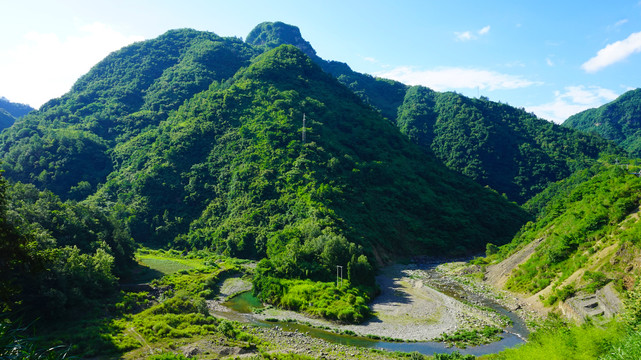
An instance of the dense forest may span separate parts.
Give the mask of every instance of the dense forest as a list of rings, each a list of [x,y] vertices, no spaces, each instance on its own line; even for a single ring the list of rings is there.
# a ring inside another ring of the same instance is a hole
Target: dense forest
[[[309,43],[303,39],[298,28],[280,22],[259,24],[248,36],[246,42],[263,47],[270,48],[284,44],[296,45],[324,70],[333,75],[366,103],[371,105],[425,151],[433,155],[449,168],[464,175],[505,195],[511,200],[522,204],[554,182],[568,176],[577,170],[591,166],[601,154],[624,154],[621,150],[601,138],[565,128],[538,118],[534,115],[508,105],[491,101],[487,98],[473,99],[454,93],[440,93],[421,86],[410,87],[402,83],[355,72],[347,64],[320,59]]]
[[[485,98],[475,99],[465,97],[455,93],[438,93],[419,86],[408,89],[403,104],[399,107],[397,122],[398,128],[413,141],[432,153],[450,168],[507,195],[509,199],[523,203],[546,188],[551,183],[564,178],[578,170],[588,167],[604,154],[621,154],[620,150],[603,139],[564,128],[508,105],[490,101]]]
[[[410,252],[438,255],[462,255],[483,249],[486,242],[506,243],[528,217],[525,212],[493,191],[451,171],[407,140],[397,129],[295,47],[286,45],[264,52],[237,39],[189,30],[176,30],[150,41],[134,44],[110,55],[79,80],[69,93],[42,106],[1,134],[4,175],[14,183],[11,188],[24,189],[19,183],[29,183],[29,193],[43,191],[46,197],[56,197],[55,202],[104,212],[123,235],[143,244],[186,250],[205,249],[217,254],[261,260],[254,288],[265,300],[278,304],[296,280],[331,281],[337,264],[345,266],[350,284],[364,297],[373,295],[375,266]],[[96,245],[67,243],[51,232],[53,248],[85,250],[87,256],[98,256]],[[368,310],[363,306],[341,316],[340,320],[361,322]],[[115,274],[132,249],[127,245],[118,253],[112,252]],[[331,318],[340,315],[326,310],[307,309]]]
[[[5,110],[4,109],[0,109],[0,129],[8,128],[9,127],[14,124],[15,120],[15,118],[9,113]]]
[[[367,304],[375,296],[377,267],[416,256],[468,256],[492,249],[475,263],[486,266],[503,260],[535,239],[546,238],[537,253],[513,274],[506,286],[513,291],[537,295],[550,307],[580,292],[595,292],[612,282],[622,291],[634,289],[623,279],[630,271],[622,263],[587,267],[590,256],[615,247],[631,257],[637,245],[638,227],[633,215],[641,200],[636,161],[625,158],[625,150],[598,135],[556,125],[508,105],[381,79],[352,71],[347,64],[321,59],[296,27],[281,23],[262,23],[243,40],[189,29],[171,30],[157,38],[131,45],[109,55],[79,79],[68,93],[31,112],[16,115],[0,107],[0,122],[8,125],[0,135],[1,176],[0,181],[0,306],[7,319],[0,324],[0,342],[11,337],[21,320],[44,319],[53,338],[61,332],[76,345],[71,352],[87,356],[120,353],[143,346],[134,327],[150,341],[213,333],[225,343],[254,347],[260,342],[237,326],[210,316],[205,305],[217,290],[218,282],[234,273],[250,274],[254,292],[263,302],[344,323],[361,323],[372,315]],[[140,256],[170,258],[186,267],[163,275],[141,269]],[[119,291],[119,287],[142,278],[163,291],[156,296]],[[345,267],[345,286],[334,286],[337,266]],[[67,325],[63,320],[77,316],[87,323]],[[89,329],[84,340],[75,332],[73,326]],[[624,146],[635,141],[604,136]],[[580,278],[569,276],[583,268]]]
[[[629,153],[630,156],[637,157],[641,156],[641,89],[637,89],[626,92],[613,101],[598,108],[586,110],[570,117],[563,123],[563,126],[587,132],[595,133],[618,144]]]

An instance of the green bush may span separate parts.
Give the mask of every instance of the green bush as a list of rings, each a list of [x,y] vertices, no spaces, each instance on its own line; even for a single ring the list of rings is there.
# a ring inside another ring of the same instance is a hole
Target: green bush
[[[370,316],[370,310],[367,304],[370,296],[359,288],[352,288],[347,280],[343,281],[343,286],[338,288],[335,283],[319,282],[308,280],[287,280],[263,276],[254,279],[254,288],[259,297],[276,305],[287,309],[306,312],[312,315],[348,323],[360,323]]]

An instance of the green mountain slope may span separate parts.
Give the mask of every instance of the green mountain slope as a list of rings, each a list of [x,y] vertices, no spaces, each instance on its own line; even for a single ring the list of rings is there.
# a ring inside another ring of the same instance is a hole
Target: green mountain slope
[[[524,219],[523,212],[497,195],[448,170],[421,152],[379,115],[292,46],[278,48],[256,58],[248,68],[239,72],[229,84],[212,88],[195,96],[156,129],[133,138],[115,148],[114,157],[121,166],[100,191],[96,200],[120,204],[136,238],[159,242],[175,238],[176,246],[213,248],[220,252],[243,257],[277,257],[300,246],[310,252],[309,266],[316,266],[313,259],[331,238],[347,247],[349,242],[363,246],[368,255],[400,254],[408,252],[461,253],[480,248],[490,239],[506,242]],[[318,271],[325,276],[334,266],[327,260]],[[305,130],[306,142],[302,142],[302,114],[308,119]]]
[[[432,153],[450,168],[468,176],[483,185],[487,185],[521,204],[547,187],[551,183],[566,177],[575,171],[590,166],[603,153],[621,153],[615,146],[600,138],[564,128],[508,105],[481,99],[468,98],[455,93],[439,93],[423,87],[412,87],[407,91],[403,105],[398,110],[397,125],[411,140]]]
[[[331,281],[338,265],[345,266],[348,284],[373,289],[373,264],[410,254],[466,254],[483,249],[487,242],[506,243],[526,219],[524,210],[495,193],[450,170],[408,140],[398,129],[294,46],[281,46],[265,52],[265,47],[191,30],[174,30],[150,41],[134,44],[110,55],[76,83],[69,93],[44,105],[0,135],[6,176],[104,210],[123,223],[136,241],[185,249],[207,249],[227,255],[266,260],[260,263],[255,285],[264,297],[277,304],[293,283],[283,283],[280,279]],[[360,322],[367,313],[360,292],[355,308],[339,316],[340,304],[311,310],[315,314]]]
[[[52,100],[16,123],[12,131],[0,134],[0,152],[7,177],[19,181],[33,183],[41,189],[48,189],[65,198],[80,199],[95,191],[98,185],[104,182],[114,166],[110,153],[117,144],[135,135],[155,127],[184,102],[195,94],[208,88],[214,82],[222,82],[229,78],[255,54],[255,50],[238,39],[219,37],[212,33],[185,29],[170,31],[155,39],[131,45],[111,54],[78,80],[69,93],[60,98]]]
[[[10,113],[5,110],[1,108],[0,109],[0,130],[10,127],[15,121],[15,117],[13,117]]]
[[[14,123],[16,119],[24,116],[28,113],[34,110],[34,109],[27,105],[18,103],[14,103],[3,97],[0,97],[0,130],[10,127]]]
[[[397,109],[402,103],[408,86],[392,80],[379,78],[353,71],[347,64],[341,62],[324,60],[317,55],[310,43],[303,38],[298,27],[280,22],[265,22],[256,26],[249,34],[246,39],[247,43],[266,49],[271,49],[283,44],[294,45],[306,54],[325,71],[331,74],[361,98],[361,100],[377,109],[387,120],[394,121],[397,115]]]
[[[24,116],[30,112],[34,110],[33,108],[28,105],[19,103],[15,103],[10,101],[4,97],[0,97],[0,109],[3,109],[15,118],[20,118]]]
[[[593,294],[611,282],[617,290],[630,289],[634,284],[634,280],[639,274],[638,262],[641,257],[639,242],[641,227],[638,214],[641,201],[641,179],[624,166],[605,164],[597,164],[591,168],[580,171],[550,188],[540,195],[550,198],[537,220],[526,225],[511,243],[502,247],[499,253],[489,257],[490,261],[496,262],[507,258],[501,271],[510,276],[505,283],[507,289],[535,296],[547,305],[554,305],[574,297],[581,297]],[[528,256],[507,257],[518,251],[527,251]],[[521,258],[519,262],[511,263],[515,258]],[[579,314],[578,319],[585,314]]]
[[[612,145],[600,139],[563,128],[508,105],[492,102],[485,99],[471,99],[455,93],[441,93],[419,86],[411,87],[395,81],[373,77],[353,71],[347,64],[320,59],[308,42],[303,39],[297,27],[278,22],[259,24],[247,37],[248,42],[258,46],[271,47],[283,44],[295,45],[307,54],[327,72],[333,75],[366,103],[374,107],[424,150],[433,154],[448,167],[498,191],[507,195],[509,199],[522,203],[541,191],[550,184],[569,175],[576,170],[589,166],[602,153],[622,153]]]
[[[16,315],[29,321],[36,318],[59,319],[65,316],[78,316],[117,291],[117,277],[126,273],[134,262],[133,255],[136,245],[122,225],[102,208],[70,201],[64,202],[50,192],[40,192],[32,185],[19,183],[8,185],[4,178],[0,178],[0,306],[6,319]]]
[[[587,110],[569,117],[563,124],[563,126],[580,130],[586,132],[592,132],[598,134],[607,139],[614,141],[627,151],[633,156],[637,157],[641,156],[641,89],[637,89],[626,92],[613,101],[598,108]]]

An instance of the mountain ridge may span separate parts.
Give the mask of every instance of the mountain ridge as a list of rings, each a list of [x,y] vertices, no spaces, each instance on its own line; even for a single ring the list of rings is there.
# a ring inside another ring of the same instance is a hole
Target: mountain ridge
[[[627,91],[611,102],[597,108],[589,109],[574,115],[570,117],[563,122],[563,126],[587,132],[595,133],[615,142],[628,151],[630,155],[637,157],[641,156],[641,89]]]
[[[298,27],[281,23],[262,23],[251,32],[251,38],[269,39],[274,44],[288,43],[291,38],[291,45],[304,44],[304,51],[313,55],[313,60],[356,94],[366,103],[377,109],[383,116],[396,125],[426,152],[433,154],[448,167],[504,194],[511,200],[523,203],[552,183],[570,175],[575,170],[591,166],[601,153],[623,154],[611,144],[598,138],[575,131],[568,131],[560,126],[538,118],[534,115],[485,98],[476,99],[468,98],[453,92],[437,92],[421,86],[409,86],[393,80],[378,78],[353,71],[347,64],[320,59],[303,38]],[[499,154],[498,148],[505,150],[503,154]]]
[[[0,97],[0,131],[13,125],[16,120],[26,115],[34,109],[29,106],[25,104],[11,102],[6,97]]]

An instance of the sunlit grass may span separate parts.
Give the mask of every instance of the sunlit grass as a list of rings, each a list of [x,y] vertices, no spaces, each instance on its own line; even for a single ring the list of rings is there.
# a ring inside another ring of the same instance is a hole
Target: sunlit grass
[[[183,258],[178,255],[156,252],[151,253],[147,252],[139,252],[136,256],[137,260],[143,265],[153,270],[160,272],[165,275],[166,275],[186,270],[198,269],[206,267],[203,259]]]

